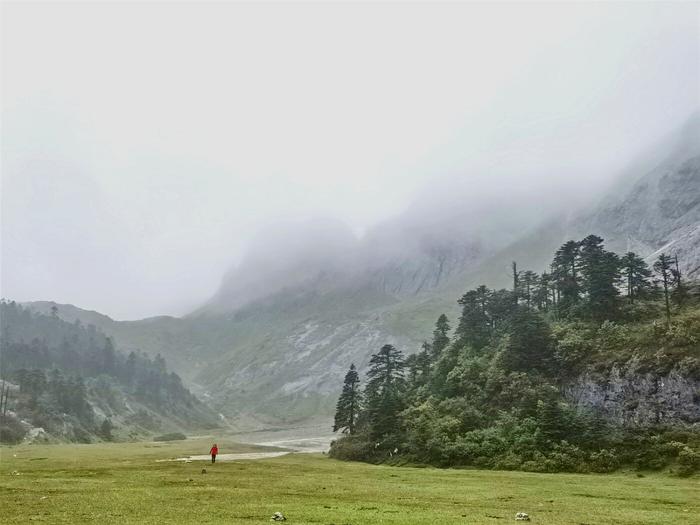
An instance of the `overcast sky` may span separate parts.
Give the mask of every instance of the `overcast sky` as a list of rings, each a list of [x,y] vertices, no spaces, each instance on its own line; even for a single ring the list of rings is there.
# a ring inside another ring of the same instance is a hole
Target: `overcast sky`
[[[276,217],[335,216],[360,235],[370,227],[399,213],[428,185],[453,180],[477,193],[488,177],[490,187],[587,191],[603,185],[638,152],[680,124],[699,106],[699,4],[405,4],[285,4],[121,3],[41,4],[4,2],[2,6],[2,296],[17,300],[54,300],[100,311],[119,319],[188,312],[213,294],[226,270],[239,259],[255,230]]]

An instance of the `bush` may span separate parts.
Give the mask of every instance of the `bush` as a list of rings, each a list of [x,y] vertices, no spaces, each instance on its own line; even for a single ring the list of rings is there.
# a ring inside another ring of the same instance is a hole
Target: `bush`
[[[181,433],[177,432],[169,433],[154,437],[153,440],[156,441],[170,441],[183,440],[187,439],[185,435]]]
[[[612,472],[620,467],[620,461],[613,451],[602,449],[600,451],[591,453],[590,458],[590,467],[593,472],[602,473],[607,473]]]
[[[499,470],[519,470],[521,467],[522,461],[521,457],[511,452],[497,459],[494,464],[494,469]]]
[[[331,442],[329,456],[335,459],[361,461],[366,461],[371,459],[370,451],[373,449],[367,437],[365,436],[359,436],[347,435]]]
[[[685,477],[691,475],[699,470],[700,470],[700,454],[689,447],[685,447],[678,453],[678,463],[679,465],[678,474]]]
[[[19,420],[11,416],[6,416],[0,423],[0,442],[8,444],[16,444],[22,441],[22,440],[26,434],[26,430]]]

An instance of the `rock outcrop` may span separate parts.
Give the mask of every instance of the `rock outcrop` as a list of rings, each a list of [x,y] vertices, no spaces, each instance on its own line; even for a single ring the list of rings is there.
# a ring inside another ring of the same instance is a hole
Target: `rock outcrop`
[[[605,379],[593,373],[585,373],[567,385],[564,389],[565,397],[576,407],[583,410],[592,409],[609,421],[617,425],[629,427],[642,427],[658,425],[681,426],[700,425],[700,379],[684,375],[677,366],[667,374],[663,375],[645,371],[638,361],[632,360],[624,366],[613,366]]]

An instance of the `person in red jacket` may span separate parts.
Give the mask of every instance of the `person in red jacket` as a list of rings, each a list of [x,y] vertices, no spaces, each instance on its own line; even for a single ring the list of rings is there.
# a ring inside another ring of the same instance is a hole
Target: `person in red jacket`
[[[216,456],[218,453],[218,449],[217,444],[215,444],[210,448],[211,460],[212,464],[215,463],[216,457]]]

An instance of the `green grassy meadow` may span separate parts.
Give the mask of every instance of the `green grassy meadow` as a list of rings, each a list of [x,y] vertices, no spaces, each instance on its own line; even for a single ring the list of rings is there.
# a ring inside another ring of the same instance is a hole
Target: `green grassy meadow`
[[[681,479],[664,474],[579,475],[378,466],[337,461],[320,454],[295,454],[271,459],[220,462],[213,466],[205,462],[159,462],[155,460],[207,453],[212,438],[199,438],[181,442],[73,445],[25,445],[0,448],[0,520],[4,524],[27,523],[199,523],[245,524],[268,523],[275,510],[285,513],[290,524],[370,525],[375,524],[493,524],[513,522],[516,511],[528,512],[533,524],[699,524],[700,502],[699,478]],[[258,447],[219,441],[220,453],[253,452],[264,450]]]

